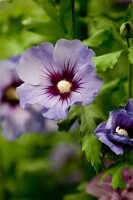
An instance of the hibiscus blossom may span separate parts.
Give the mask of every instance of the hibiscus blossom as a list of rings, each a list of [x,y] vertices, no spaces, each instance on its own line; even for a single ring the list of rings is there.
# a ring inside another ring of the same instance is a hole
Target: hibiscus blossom
[[[23,83],[22,82],[19,78],[16,72],[16,68],[18,61],[19,63],[20,56],[16,57],[14,57],[6,61],[0,61],[0,112],[0,124],[2,128],[2,132],[5,137],[6,138],[10,140],[14,139],[19,135],[26,132],[44,132],[44,118],[36,108],[31,108],[24,110],[19,106],[19,100],[18,96],[16,92],[16,87],[21,85]]]
[[[129,147],[132,148],[133,146],[133,100],[131,99],[130,99],[127,104],[126,106],[121,107],[118,111],[114,111],[110,112],[110,114],[109,118],[106,122],[102,122],[97,128],[94,132],[94,133],[99,139],[101,141],[107,145],[113,152],[119,155],[124,153],[124,149],[125,147]]]
[[[78,104],[87,105],[93,102],[95,98],[98,94],[103,82],[96,74],[96,69],[95,65],[92,61],[92,59],[95,55],[93,51],[89,49],[78,40],[68,41],[70,40],[61,39],[56,43],[55,47],[50,43],[45,43],[41,44],[36,47],[32,47],[23,53],[17,70],[19,76],[25,83],[18,87],[17,91],[20,98],[20,105],[22,108],[26,108],[31,105],[36,103],[42,106],[42,113],[44,117],[51,119],[58,120],[66,118],[69,107],[74,104]]]
[[[113,189],[111,185],[111,175],[108,175],[105,179],[103,183],[100,183],[100,181],[102,174],[100,174],[94,177],[91,182],[87,184],[86,191],[89,194],[95,197],[97,197],[98,200],[132,200],[133,198],[133,169],[125,168],[124,167],[122,175],[123,181],[124,181],[126,186],[123,190],[119,188]]]

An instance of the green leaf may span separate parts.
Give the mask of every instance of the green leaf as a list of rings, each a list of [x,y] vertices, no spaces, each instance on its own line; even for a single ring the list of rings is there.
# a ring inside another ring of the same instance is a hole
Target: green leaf
[[[85,109],[87,111],[84,111],[88,113],[86,114],[90,116],[90,117],[97,118],[104,120],[106,120],[105,116],[104,116],[102,111],[98,105],[94,103],[93,104],[86,106]]]
[[[60,22],[60,20],[57,14],[57,11],[55,7],[50,1],[44,0],[35,0],[37,3],[41,5],[41,6],[45,11],[51,20],[53,20],[55,24],[61,23]]]
[[[118,43],[121,48],[126,48],[127,46],[126,41],[124,41],[120,34],[120,33],[114,25],[113,23],[111,26],[111,31],[114,38]]]
[[[100,119],[105,120],[105,118],[103,114],[102,113],[101,109],[95,104],[90,104],[92,105],[84,106],[81,115],[82,113],[81,118],[81,123],[80,130],[81,128],[80,132],[82,133],[82,137],[84,134],[85,136],[87,132],[92,133],[96,127],[97,126],[94,120],[96,119],[94,118],[96,118]]]
[[[90,114],[89,111],[89,107],[84,107],[83,112],[81,116],[81,121],[80,132],[82,135],[83,136],[91,133],[95,130],[96,126],[94,119]]]
[[[128,163],[124,162],[119,162],[121,163],[117,163],[115,164],[110,166],[103,174],[101,180],[101,182],[103,182],[107,175],[112,175],[112,180],[111,185],[113,188],[114,189],[118,188],[118,187],[122,189],[125,188],[125,184],[122,177],[122,171],[124,167],[130,167]]]
[[[80,139],[82,146],[82,150],[85,151],[86,156],[88,161],[91,162],[92,166],[94,167],[97,172],[101,163],[101,159],[102,155],[101,150],[101,144],[98,140],[94,135],[93,132],[95,129],[97,125],[96,126],[95,119],[97,118],[102,119],[106,120],[105,119],[100,109],[97,105],[93,104],[90,105],[85,107],[83,106],[76,106],[70,109],[69,113],[68,114],[68,118],[59,122],[58,121],[59,131],[68,131],[76,119],[80,119],[81,122],[80,127]]]
[[[59,131],[69,131],[71,127],[76,120],[76,119],[80,118],[80,116],[83,110],[83,106],[78,105],[76,106],[71,108],[68,114],[68,115],[67,119],[62,120],[59,122],[58,123]]]
[[[23,21],[23,24],[27,29],[28,30],[39,34],[50,37],[54,38],[52,37],[59,39],[57,38],[63,37],[65,33],[64,32],[64,31],[59,24],[54,23],[54,21],[45,21],[40,19],[34,18],[29,18]]]
[[[96,57],[93,58],[93,60],[95,63],[98,71],[105,71],[110,68],[111,69],[113,69],[115,65],[116,65],[121,54],[123,50],[118,51],[114,52],[111,53]]]
[[[132,0],[128,7],[127,12],[126,10],[125,22],[129,22],[133,23],[133,3]]]
[[[123,82],[127,81],[127,77],[125,76],[121,77],[119,77],[113,80],[106,83],[105,82],[101,89],[100,94],[104,94],[110,92],[112,92],[112,90],[118,90],[122,83],[125,83]]]
[[[90,47],[96,47],[96,48],[100,46],[104,41],[108,40],[110,34],[110,30],[108,29],[101,29],[99,30],[87,39],[83,41],[84,44],[89,46]]]
[[[133,47],[132,45],[129,49],[128,47],[129,54],[128,55],[130,63],[133,64]]]
[[[82,151],[85,151],[86,156],[87,160],[91,162],[92,165],[97,172],[99,171],[99,167],[101,163],[101,159],[102,155],[101,150],[101,144],[97,138],[97,137],[93,135],[95,134],[90,133],[89,132],[87,136],[83,137],[82,142]]]
[[[99,169],[99,167],[101,163],[101,159],[102,155],[101,150],[101,144],[99,140],[95,137],[93,133],[97,126],[94,120],[96,116],[97,118],[101,115],[97,114],[100,112],[95,113],[93,109],[91,109],[95,107],[91,105],[91,106],[84,107],[83,112],[81,116],[80,134],[81,136],[82,151],[85,151],[86,156],[88,161],[92,163],[91,164],[97,172]]]

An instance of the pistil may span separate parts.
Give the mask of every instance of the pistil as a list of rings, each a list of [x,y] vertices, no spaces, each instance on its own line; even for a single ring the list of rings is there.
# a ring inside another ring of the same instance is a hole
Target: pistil
[[[122,129],[118,126],[115,131],[116,131],[117,134],[128,136],[128,132],[124,129]]]
[[[64,94],[62,93],[68,93],[72,90],[71,89],[72,84],[69,82],[65,80],[60,80],[62,81],[58,82],[57,87],[59,89],[60,93]]]

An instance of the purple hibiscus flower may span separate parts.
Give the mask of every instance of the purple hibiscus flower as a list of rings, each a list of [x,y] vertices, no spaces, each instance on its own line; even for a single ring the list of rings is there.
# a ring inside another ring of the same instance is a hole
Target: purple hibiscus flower
[[[69,41],[64,39],[60,39],[56,44],[55,47],[50,43],[45,43],[41,44],[36,47],[32,47],[22,54],[19,65],[17,71],[19,76],[25,83],[18,87],[17,91],[20,98],[20,105],[22,108],[26,108],[31,105],[36,103],[42,106],[42,113],[44,117],[51,119],[58,120],[66,118],[69,107],[75,104],[89,105],[95,98],[98,94],[103,82],[96,74],[96,69],[95,65],[92,61],[92,59],[95,55],[93,51],[89,49],[78,40]]]
[[[122,107],[117,111],[114,111],[110,112],[110,114],[109,118],[106,122],[102,122],[97,128],[94,132],[94,134],[98,137],[100,141],[104,143],[115,153],[119,155],[124,153],[124,149],[125,147],[129,147],[132,148],[133,146],[133,100],[131,99],[130,99],[127,104],[126,106]]]
[[[21,85],[23,83],[22,82],[19,78],[16,72],[16,68],[18,61],[19,63],[20,56],[16,57],[14,57],[6,61],[0,61],[0,124],[2,128],[2,132],[5,138],[12,140],[16,138],[19,135],[26,132],[44,132],[45,128],[44,119],[42,115],[40,113],[37,107],[31,108],[24,110],[19,106],[19,100],[18,96],[16,92],[16,87]]]
[[[100,183],[100,181],[102,174],[95,176],[91,182],[87,184],[86,188],[86,192],[91,195],[98,198],[98,200],[132,200],[133,198],[133,169],[125,168],[123,170],[122,176],[124,183],[125,181],[126,186],[123,190],[119,188],[115,189],[112,188],[111,183],[111,175],[108,175],[105,179],[103,183]]]

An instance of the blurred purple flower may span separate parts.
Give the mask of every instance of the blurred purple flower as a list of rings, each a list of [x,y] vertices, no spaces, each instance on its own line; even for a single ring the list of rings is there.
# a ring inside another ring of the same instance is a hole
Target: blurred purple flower
[[[91,182],[87,184],[86,191],[89,194],[93,196],[98,198],[100,200],[132,200],[133,198],[133,169],[125,168],[124,167],[122,176],[123,178],[124,183],[125,181],[126,186],[123,190],[119,188],[115,189],[112,188],[111,183],[111,175],[108,175],[105,179],[103,183],[99,183],[101,178],[102,174],[95,176]]]
[[[52,171],[60,171],[61,169],[62,168],[68,163],[72,161],[77,159],[80,153],[80,149],[78,145],[76,145],[69,143],[59,143],[53,150],[50,157],[50,167]]]
[[[98,138],[101,142],[105,143],[113,152],[119,155],[119,154],[123,154],[124,150],[125,147],[129,147],[132,148],[133,146],[133,100],[131,99],[130,99],[127,104],[126,106],[122,107],[117,111],[114,111],[110,112],[110,114],[109,118],[106,122],[102,122],[97,128],[94,132],[94,133]]]
[[[98,94],[103,82],[96,74],[96,69],[95,65],[92,61],[92,59],[95,55],[93,51],[89,49],[78,40],[69,41],[64,39],[59,39],[54,47],[51,43],[44,43],[37,46],[29,49],[25,52],[22,55],[19,66],[17,70],[19,76],[25,83],[16,89],[20,98],[20,104],[22,108],[26,108],[31,105],[36,103],[42,106],[42,113],[44,117],[51,119],[58,120],[66,118],[69,107],[74,104],[78,104],[87,105],[93,102],[93,101]]]
[[[78,163],[80,156],[80,146],[77,144],[67,142],[65,143],[58,143],[53,149],[49,158],[49,169],[53,174],[57,175],[59,181],[63,184],[69,184],[78,183],[80,182],[82,177],[81,173],[79,169]],[[73,168],[70,167],[73,166]],[[68,170],[63,170],[66,169]]]
[[[20,56],[16,57],[14,57],[6,61],[0,61],[0,124],[3,130],[3,134],[6,139],[12,140],[16,138],[19,135],[26,132],[44,132],[45,128],[44,123],[44,119],[37,108],[32,108],[24,110],[20,108],[19,104],[19,100],[18,96],[16,92],[16,87],[22,84],[22,82],[19,78],[16,72],[16,67],[18,62],[20,58]]]

